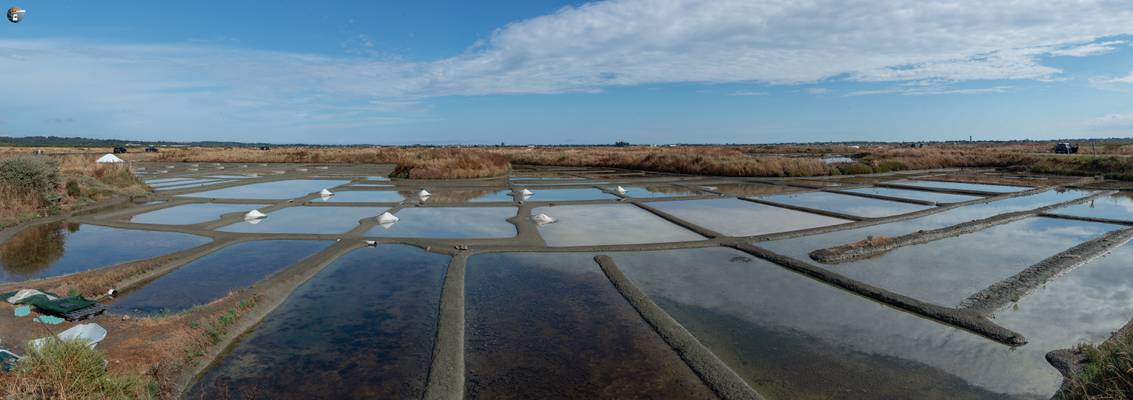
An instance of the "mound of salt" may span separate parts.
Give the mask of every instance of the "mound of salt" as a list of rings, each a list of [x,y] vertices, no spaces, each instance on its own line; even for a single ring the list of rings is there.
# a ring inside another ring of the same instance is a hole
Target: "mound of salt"
[[[557,220],[545,214],[541,213],[532,217],[532,219],[535,223],[539,225],[543,225],[553,223],[557,221]]]
[[[258,220],[266,217],[267,215],[257,210],[251,210],[244,215],[244,219],[247,221]]]

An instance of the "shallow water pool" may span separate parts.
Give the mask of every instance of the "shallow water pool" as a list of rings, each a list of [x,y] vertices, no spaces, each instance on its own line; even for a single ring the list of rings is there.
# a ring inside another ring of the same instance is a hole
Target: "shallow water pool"
[[[181,233],[122,229],[72,223],[52,223],[30,227],[0,245],[0,282],[12,282],[68,274],[135,260],[145,259],[167,254],[209,243],[211,238]]]
[[[514,398],[535,399],[558,398],[678,398],[716,398],[677,355],[638,315],[600,271],[591,254],[505,253],[477,255],[468,260],[466,276],[466,384],[466,399]]]
[[[312,193],[349,183],[347,180],[327,180],[301,179],[299,180],[287,180],[270,182],[256,183],[208,191],[185,194],[179,195],[186,197],[211,198],[249,199],[259,199],[278,200],[302,197]]]
[[[218,219],[224,214],[239,212],[243,213],[266,206],[262,204],[257,205],[241,204],[218,204],[196,203],[175,206],[139,214],[132,217],[130,222],[145,224],[160,224],[181,225],[196,224],[211,221]]]
[[[899,180],[887,182],[889,183],[912,186],[932,188],[951,189],[967,190],[996,193],[1007,193],[1023,191],[1031,189],[1033,187],[1027,187],[1004,185],[974,183],[935,181],[909,180]]]
[[[131,314],[152,315],[178,312],[219,299],[231,291],[249,286],[276,272],[286,268],[328,247],[333,241],[271,240],[263,240],[234,244],[197,259],[135,290],[125,293],[112,304],[110,311],[119,314]]]
[[[566,246],[673,242],[699,240],[705,239],[697,234],[663,219],[638,207],[628,204],[599,204],[595,205],[563,205],[547,207],[538,207],[532,210],[532,215],[543,213],[557,220],[557,222],[539,226],[539,232],[549,246]]]
[[[334,234],[347,232],[358,226],[360,220],[365,218],[376,217],[387,209],[378,207],[295,206],[269,212],[267,217],[259,220],[243,221],[222,227],[218,231],[246,233],[296,233],[319,234]]]
[[[365,236],[400,237],[461,238],[503,238],[516,236],[515,226],[505,220],[516,216],[517,207],[409,207],[397,211],[396,216],[401,220],[387,227],[377,226],[366,232]]]
[[[801,193],[792,193],[759,197],[759,199],[798,206],[869,218],[876,218],[908,213],[932,208],[929,206],[905,203],[826,192],[805,192]]]
[[[937,203],[956,203],[979,199],[979,196],[974,196],[925,191],[910,190],[880,187],[866,187],[868,188],[846,189],[847,192],[863,193],[900,198],[918,200],[931,201]]]
[[[650,206],[692,223],[729,236],[741,236],[760,235],[848,223],[852,221],[782,208],[736,199],[706,199],[657,202],[648,203]]]
[[[864,282],[918,299],[945,306],[956,306],[967,297],[1040,261],[1081,243],[1121,227],[1116,225],[1035,217],[993,227],[980,231],[918,245],[902,247],[875,258],[833,265],[820,264],[825,268]]]
[[[405,399],[422,397],[431,360],[441,289],[449,257],[402,245],[384,245],[355,250],[334,261],[297,290],[248,334],[188,392],[187,398],[378,398]]]
[[[1100,197],[1083,203],[1053,210],[1049,212],[1077,216],[1101,218],[1120,220],[1133,221],[1133,192],[1126,191],[1107,196]]]
[[[650,252],[608,253],[627,276],[728,365],[768,399],[1049,399],[1061,382],[1061,375],[1043,359],[1045,353],[1053,349],[1034,342],[1014,349],[962,331],[897,310],[822,283],[732,249],[712,248]]]

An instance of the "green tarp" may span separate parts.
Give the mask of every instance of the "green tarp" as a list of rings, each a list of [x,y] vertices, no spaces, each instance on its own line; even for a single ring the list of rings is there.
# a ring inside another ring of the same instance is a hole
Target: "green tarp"
[[[63,316],[92,306],[97,304],[95,301],[89,300],[81,296],[62,297],[51,300],[47,295],[39,294],[20,300],[15,304],[25,304],[34,306],[39,312],[50,315]],[[16,292],[0,294],[0,297],[7,298]]]

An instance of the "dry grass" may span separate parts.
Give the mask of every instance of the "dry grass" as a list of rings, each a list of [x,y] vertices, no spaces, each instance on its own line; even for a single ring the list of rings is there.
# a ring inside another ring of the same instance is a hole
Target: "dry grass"
[[[29,348],[13,373],[4,383],[2,390],[6,399],[87,399],[92,400],[111,399],[132,400],[153,398],[152,387],[144,376],[133,374],[109,374],[105,367],[105,358],[101,352],[88,347],[85,342],[52,340],[37,349]]]
[[[156,156],[156,160],[183,162],[305,163],[397,164],[394,176],[412,179],[456,179],[493,177],[506,175],[511,167],[506,157],[479,149],[409,149],[387,148],[274,148],[268,151],[243,148],[224,149],[220,148],[190,148],[166,151]]]
[[[121,164],[96,164],[96,155],[40,156],[23,155],[20,157],[42,157],[53,160],[57,178],[48,188],[41,190],[33,190],[0,181],[0,228],[18,223],[24,220],[71,211],[114,195],[142,195],[149,191],[143,181],[131,172],[128,166]]]
[[[728,176],[811,176],[836,174],[837,169],[826,165],[816,158],[771,156],[753,156],[735,148],[723,147],[667,148],[632,147],[628,148],[557,148],[535,149],[507,149],[495,151],[506,156],[516,164],[619,168],[689,174]]]

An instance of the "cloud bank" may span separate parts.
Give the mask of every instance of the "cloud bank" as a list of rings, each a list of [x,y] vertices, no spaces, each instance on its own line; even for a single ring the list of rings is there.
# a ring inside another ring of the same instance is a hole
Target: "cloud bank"
[[[347,55],[304,54],[193,44],[96,43],[68,39],[0,40],[0,75],[20,78],[6,81],[7,90],[24,95],[0,100],[0,106],[29,109],[51,107],[73,110],[83,122],[99,124],[107,130],[139,131],[176,128],[181,124],[232,130],[280,127],[348,128],[397,123],[421,117],[422,101],[431,97],[596,92],[613,87],[665,83],[756,83],[770,85],[810,84],[832,81],[915,83],[931,82],[932,88],[893,90],[900,94],[936,94],[996,92],[1008,88],[1000,84],[988,89],[949,89],[951,82],[1057,79],[1062,71],[1043,62],[1050,57],[1083,57],[1106,53],[1126,43],[1111,38],[1133,33],[1133,2],[1106,0],[933,1],[877,0],[752,1],[740,0],[612,0],[561,9],[554,13],[508,24],[460,54],[437,60],[409,60]]]

